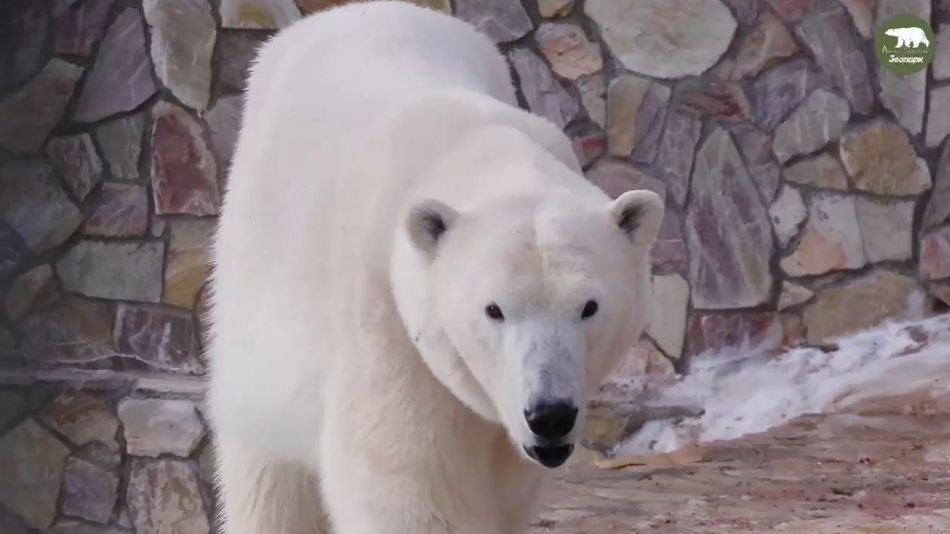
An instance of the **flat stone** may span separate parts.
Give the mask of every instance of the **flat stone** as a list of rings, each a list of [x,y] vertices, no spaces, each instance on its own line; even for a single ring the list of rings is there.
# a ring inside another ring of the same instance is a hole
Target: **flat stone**
[[[46,4],[28,0],[6,0],[0,9],[0,33],[3,37],[3,49],[0,53],[0,93],[4,93],[27,80],[36,73],[47,56],[45,50],[50,19]]]
[[[97,127],[94,134],[96,140],[102,151],[106,166],[113,177],[130,180],[138,179],[140,175],[138,167],[141,153],[145,121],[143,114],[136,114],[105,123]]]
[[[144,236],[148,229],[148,196],[147,191],[144,187],[133,185],[111,183],[105,183],[92,202],[92,211],[84,227],[85,234],[91,236],[116,237],[135,237]]]
[[[59,245],[69,238],[82,222],[82,215],[58,184],[51,167],[44,162],[33,160],[10,160],[5,163],[0,163],[0,216],[26,243],[34,253],[39,254]]]
[[[752,114],[751,106],[741,86],[737,83],[719,81],[714,79],[693,78],[680,82],[676,87],[673,99],[674,108],[694,113],[702,117],[713,119],[721,122],[742,121],[750,119]]]
[[[588,75],[601,71],[603,67],[603,58],[599,43],[589,41],[583,29],[575,24],[546,22],[540,25],[533,36],[541,52],[551,65],[553,72],[562,77],[574,80],[583,75]]]
[[[735,63],[731,73],[731,78],[737,80],[755,77],[765,68],[795,54],[798,48],[794,39],[780,19],[770,12],[766,11],[762,15],[753,29],[742,41],[736,54]]]
[[[874,16],[873,9],[878,0],[839,0],[847,9],[858,32],[862,38],[867,39],[872,38],[872,27]]]
[[[598,187],[612,199],[616,199],[625,192],[632,190],[650,190],[665,198],[666,188],[663,182],[642,172],[627,164],[611,160],[607,160],[599,163],[586,173],[587,179]]]
[[[919,269],[921,278],[928,280],[934,280],[950,277],[950,227],[945,227],[940,230],[926,235],[921,239],[920,252],[920,262]]]
[[[783,170],[783,177],[788,182],[809,187],[844,191],[848,189],[847,176],[840,162],[834,157],[827,153],[822,153],[817,156],[804,159],[789,166]]]
[[[840,137],[850,117],[850,112],[846,101],[834,94],[818,88],[776,130],[773,142],[773,148],[780,161],[784,163],[795,155],[812,153],[824,147],[827,143]]]
[[[588,128],[571,135],[572,148],[582,168],[587,168],[596,161],[606,152],[607,142],[606,137],[603,132],[595,128]]]
[[[950,284],[931,284],[929,292],[932,296],[939,300],[945,305],[950,306]]]
[[[925,229],[942,224],[950,219],[950,143],[945,143],[938,161],[936,175],[930,199],[923,217],[922,228]]]
[[[232,2],[221,2],[219,9],[222,28],[233,28],[267,30],[276,30],[284,28],[301,18],[300,10],[293,0],[240,0]]]
[[[743,26],[751,26],[757,20],[763,0],[723,0],[727,6],[731,7],[739,24]]]
[[[689,268],[685,244],[682,233],[682,216],[674,206],[667,205],[657,239],[654,243],[651,253],[652,272],[656,275],[678,274],[684,277],[689,277]]]
[[[27,406],[22,396],[11,391],[0,391],[0,429],[5,429],[11,423],[17,419],[22,413]]]
[[[540,15],[545,18],[551,18],[568,15],[574,7],[574,0],[537,0],[537,3]]]
[[[161,237],[164,235],[167,224],[164,218],[157,216],[153,214],[151,221],[151,228],[150,232],[153,237]]]
[[[919,73],[908,75],[899,75],[882,68],[879,72],[880,92],[881,100],[885,107],[893,112],[899,123],[914,136],[922,132],[924,112],[926,103],[926,68]],[[927,21],[931,21],[931,0],[876,0],[876,20],[883,22],[899,14],[910,14],[915,15]],[[868,11],[873,6],[867,5]]]
[[[103,169],[102,163],[97,154],[91,138],[87,133],[72,136],[52,138],[47,145],[46,152],[53,165],[65,179],[75,196],[82,200],[86,197],[93,187],[101,181]]]
[[[857,189],[883,195],[916,195],[930,188],[931,176],[925,161],[917,156],[906,132],[899,126],[890,122],[880,120],[865,124],[846,134],[840,144],[840,156],[846,170],[852,178]]]
[[[812,304],[805,308],[803,316],[809,343],[820,345],[831,343],[837,338],[858,332],[878,325],[887,320],[905,320],[922,318],[924,293],[913,279],[886,271],[874,271],[850,283],[823,291]]]
[[[30,315],[21,322],[19,329],[22,336],[22,350],[28,357],[45,362],[85,362],[97,360],[115,354],[111,341],[112,316],[108,307],[101,304],[69,299],[60,307],[54,310]]]
[[[724,309],[756,306],[765,302],[771,293],[772,278],[769,265],[773,244],[769,218],[754,183],[748,173],[735,145],[726,131],[717,128],[710,134],[697,155],[692,178],[692,197],[687,212],[687,244],[690,251],[690,283],[694,308],[700,309]]]
[[[245,89],[250,66],[255,58],[258,50],[270,34],[267,32],[256,32],[252,33],[244,32],[222,32],[217,36],[215,53],[213,59],[217,76],[216,82],[223,94],[242,94]]]
[[[36,304],[40,305],[50,303],[59,296],[53,276],[52,269],[48,264],[42,264],[17,277],[11,284],[4,298],[5,310],[9,318],[15,321],[20,319]]]
[[[186,462],[174,460],[147,461],[135,460],[132,465],[127,494],[127,502],[136,534],[210,534],[211,527],[205,505],[202,499],[199,483],[193,468]]]
[[[603,129],[606,124],[606,99],[607,93],[603,75],[597,74],[581,77],[575,82],[581,97],[581,101],[590,119]]]
[[[585,13],[600,27],[604,41],[625,68],[648,76],[668,79],[700,74],[713,66],[728,49],[738,25],[728,8],[718,0],[642,0],[638,1],[590,0],[584,4]]]
[[[0,103],[0,147],[19,152],[37,152],[61,118],[72,95],[76,84],[82,74],[83,69],[59,59],[55,58],[48,62],[42,70],[25,85]]]
[[[786,247],[799,232],[801,224],[807,217],[808,211],[800,193],[796,188],[785,186],[777,198],[771,205],[769,209],[769,215],[774,229],[782,248]]]
[[[688,333],[689,345],[688,353],[693,357],[706,353],[715,354],[731,349],[744,348],[770,353],[779,353],[785,348],[797,343],[802,333],[801,321],[792,315],[761,312],[693,316],[691,320]]]
[[[786,22],[792,23],[799,22],[818,7],[822,0],[767,0],[772,9]]]
[[[86,77],[73,119],[80,122],[95,122],[111,115],[134,110],[157,92],[146,47],[144,24],[141,16],[136,9],[129,7],[122,12],[108,29],[99,48],[94,66]]]
[[[211,81],[211,60],[216,34],[215,22],[211,15],[211,9],[206,0],[144,0],[143,5],[144,14],[151,31],[151,54],[157,75],[164,85],[184,104],[194,109],[204,110],[209,102]]]
[[[498,43],[514,41],[524,36],[534,29],[533,23],[521,3],[504,0],[456,0],[456,16],[461,19],[470,23]]]
[[[100,442],[96,441],[90,443],[75,453],[75,457],[97,465],[111,469],[115,469],[121,466],[122,462],[122,456],[118,446],[106,445]]]
[[[24,257],[24,255],[18,244],[16,235],[4,226],[0,224],[0,281],[5,280],[14,274],[17,270]]]
[[[524,96],[530,110],[534,113],[548,119],[558,127],[562,129],[576,117],[580,111],[578,103],[574,99],[555,78],[542,59],[528,49],[517,48],[510,51],[508,56],[519,78],[521,91]]]
[[[156,213],[162,215],[169,214],[214,215],[219,212],[221,199],[217,178],[217,165],[211,152],[205,142],[200,124],[182,108],[163,101],[156,104],[153,109],[154,124],[152,130],[152,185]]]
[[[781,64],[768,70],[758,77],[752,86],[752,98],[758,124],[767,131],[771,132],[785,120],[820,85],[820,75],[809,61],[802,59],[795,59]]]
[[[683,350],[690,292],[689,285],[685,279],[677,274],[665,276],[653,276],[653,305],[654,314],[646,330],[647,334],[656,342],[658,347],[672,358],[679,358]]]
[[[775,197],[781,184],[781,168],[775,160],[772,137],[749,123],[732,124],[730,129],[740,153],[744,159],[749,173],[756,185],[765,204],[770,203]]]
[[[63,390],[46,406],[40,416],[43,423],[62,435],[76,446],[82,447],[92,443],[101,443],[113,450],[118,451],[119,446],[115,438],[120,424],[105,402],[98,397],[86,392],[71,387]]]
[[[936,88],[930,90],[930,105],[927,119],[926,140],[927,147],[935,147],[941,144],[950,132],[950,115],[944,111],[950,107],[950,86],[945,86]]]
[[[115,343],[120,353],[144,362],[153,368],[166,371],[195,374],[204,370],[197,351],[197,341],[193,318],[188,314],[158,308],[120,304],[117,311],[115,331]]]
[[[128,532],[116,527],[98,525],[66,519],[58,521],[49,531],[49,534],[128,534]]]
[[[135,243],[101,242],[83,241],[68,250],[58,261],[57,270],[65,290],[92,297],[117,300],[130,300],[148,302],[157,302],[161,301],[162,282],[163,242]]]
[[[702,121],[692,113],[672,109],[667,115],[665,128],[656,158],[656,166],[658,170],[658,174],[666,184],[672,198],[678,206],[684,207],[689,186],[695,151],[702,130]]]
[[[937,42],[937,47],[931,65],[931,71],[935,80],[944,80],[950,77],[950,24],[946,23],[942,23],[938,25],[936,34]]]
[[[69,516],[76,517],[102,524],[108,523],[118,497],[118,477],[115,473],[83,460],[73,457],[67,461],[65,469],[65,478],[63,490],[62,512]]]
[[[193,402],[186,400],[162,399],[143,399],[125,398],[118,404],[118,414],[123,426],[128,455],[156,457],[162,454],[169,454],[182,457],[189,457],[205,434],[205,428],[198,416]],[[133,505],[133,519],[138,527],[139,523],[135,517],[135,510]]]
[[[862,268],[867,262],[856,212],[854,197],[843,197],[824,194],[814,197],[811,202],[809,219],[802,237],[795,251],[789,256],[782,259],[780,264],[785,273],[793,277],[823,274],[834,270]]]
[[[0,439],[0,503],[19,515],[28,527],[45,531],[52,523],[56,514],[56,503],[62,481],[65,460],[69,453],[69,449],[48,432],[34,422],[28,419]]]
[[[167,263],[165,271],[164,295],[163,302],[190,309],[194,308],[199,292],[210,274],[210,246],[215,228],[215,221],[199,220],[190,220],[186,221],[175,221],[171,227]]]
[[[803,304],[809,301],[815,295],[812,291],[805,287],[789,281],[783,283],[777,307],[778,311],[783,311],[789,308]]]
[[[796,32],[799,38],[814,56],[818,65],[833,84],[844,92],[854,112],[864,115],[870,113],[874,102],[871,77],[867,62],[861,50],[861,43],[855,38],[851,18],[843,6],[837,7],[820,12],[805,19],[798,25]]]
[[[59,0],[53,4],[55,34],[54,49],[57,54],[68,54],[84,56],[90,55],[96,42],[102,38],[110,10],[115,0]]]
[[[22,522],[15,514],[4,507],[0,505],[0,532],[7,534],[30,534],[22,523]]]
[[[211,144],[217,164],[221,168],[226,169],[230,167],[241,123],[244,96],[236,95],[220,98],[204,117],[210,133]]]
[[[607,122],[608,150],[611,155],[617,157],[632,157],[637,162],[650,163],[655,158],[665,118],[667,106],[671,96],[671,90],[663,85],[638,76],[630,75],[623,75],[614,79],[608,87],[607,106]]]
[[[912,259],[913,247],[913,225],[915,201],[904,201],[886,202],[860,197],[855,200],[857,217],[867,258],[870,264],[885,261],[905,261]]]

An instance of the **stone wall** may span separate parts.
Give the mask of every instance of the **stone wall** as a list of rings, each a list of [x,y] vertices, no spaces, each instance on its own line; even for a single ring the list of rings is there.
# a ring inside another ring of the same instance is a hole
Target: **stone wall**
[[[749,340],[773,349],[796,343],[829,345],[835,337],[891,318],[920,317],[950,303],[950,39],[942,37],[931,69],[903,78],[881,70],[871,47],[876,20],[909,11],[931,20],[940,37],[950,34],[950,2],[923,0],[416,0],[475,23],[498,43],[511,62],[522,104],[566,130],[590,180],[614,196],[630,188],[649,188],[664,196],[669,210],[654,255],[658,317],[620,375],[682,371],[691,356]],[[204,425],[197,400],[201,389],[201,324],[209,244],[239,120],[245,72],[257,46],[280,27],[335,0],[132,0],[4,0],[0,9],[0,382],[11,385],[0,393],[0,529],[70,532],[166,532],[170,521],[181,520],[182,532],[207,533],[213,504],[207,485]],[[149,420],[170,430],[153,435]]]

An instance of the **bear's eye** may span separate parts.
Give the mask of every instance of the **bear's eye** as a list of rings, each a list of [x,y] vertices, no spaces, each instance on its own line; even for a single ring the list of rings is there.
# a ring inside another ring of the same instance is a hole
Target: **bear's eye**
[[[485,311],[486,315],[491,319],[495,321],[504,321],[504,316],[500,307],[496,304],[493,303],[486,306]]]
[[[598,303],[594,300],[589,300],[585,305],[582,311],[581,318],[586,320],[596,314],[599,308]]]

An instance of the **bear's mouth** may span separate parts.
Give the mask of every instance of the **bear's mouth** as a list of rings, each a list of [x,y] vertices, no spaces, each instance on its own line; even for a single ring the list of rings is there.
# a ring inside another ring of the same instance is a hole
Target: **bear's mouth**
[[[533,459],[543,466],[549,468],[555,468],[563,465],[573,452],[574,444],[566,444],[568,445],[550,446],[535,446],[533,447],[523,446],[526,453]]]

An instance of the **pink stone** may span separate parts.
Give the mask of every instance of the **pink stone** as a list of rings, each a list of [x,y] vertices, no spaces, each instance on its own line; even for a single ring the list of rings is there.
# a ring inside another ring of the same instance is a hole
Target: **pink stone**
[[[921,277],[927,280],[932,280],[950,277],[950,227],[945,227],[924,237],[921,242],[920,263],[920,271]]]
[[[786,348],[795,344],[802,338],[803,330],[801,320],[795,316],[775,313],[754,312],[723,315],[714,315],[696,316],[691,320],[687,335],[689,342],[688,354],[693,355],[743,347],[757,348],[768,353],[777,353]]]
[[[218,213],[221,200],[217,179],[217,165],[211,152],[203,139],[201,125],[183,109],[167,102],[159,102],[153,110],[154,122],[152,133],[153,154],[152,161],[152,182],[156,213],[162,215],[169,214],[214,215]]]

